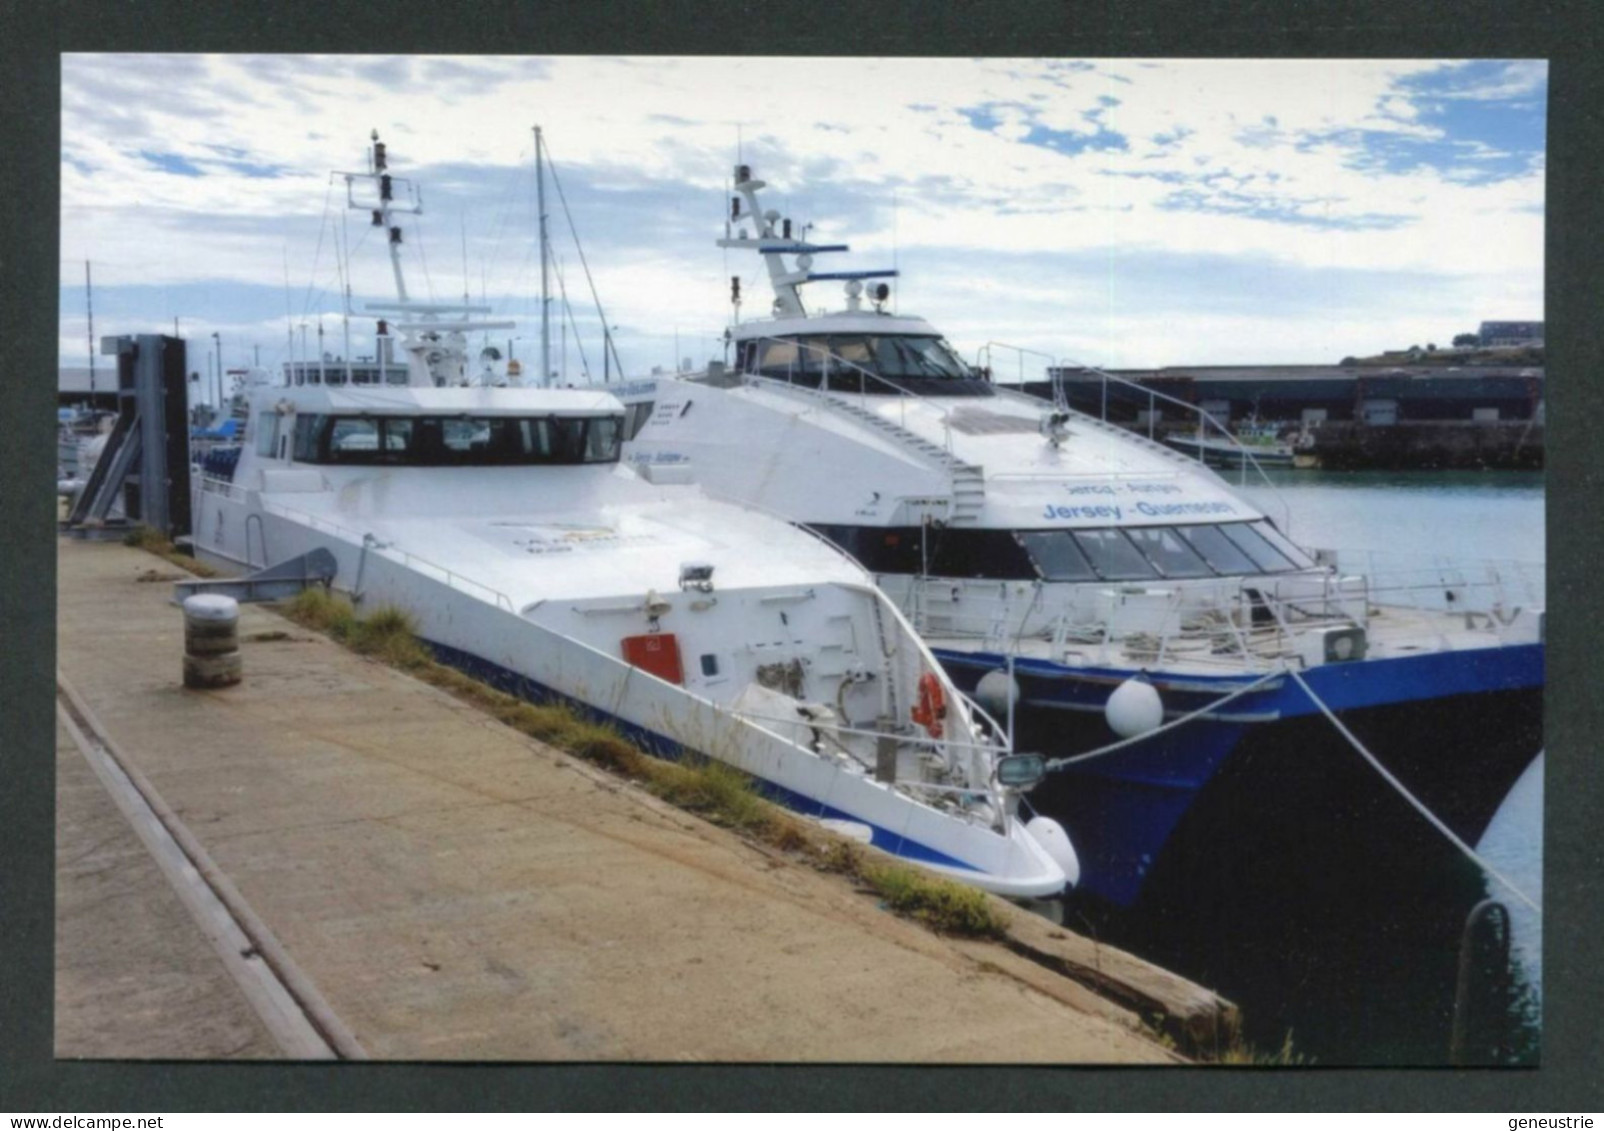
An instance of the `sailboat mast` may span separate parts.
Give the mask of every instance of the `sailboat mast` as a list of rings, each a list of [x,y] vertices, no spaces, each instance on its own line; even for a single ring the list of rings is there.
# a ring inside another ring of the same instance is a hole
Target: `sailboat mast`
[[[541,268],[541,362],[540,385],[544,387],[549,386],[551,377],[549,329],[549,246],[545,197],[542,132],[540,126],[534,127],[537,189],[537,204]]]

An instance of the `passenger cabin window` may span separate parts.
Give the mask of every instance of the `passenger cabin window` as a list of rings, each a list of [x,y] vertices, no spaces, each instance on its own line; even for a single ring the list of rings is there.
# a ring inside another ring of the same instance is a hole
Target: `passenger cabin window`
[[[1266,538],[1251,526],[1244,524],[1234,524],[1222,528],[1229,538],[1250,557],[1262,572],[1281,572],[1294,568],[1293,563]]]
[[[1314,567],[1311,558],[1263,520],[1251,523],[1092,529],[1018,530],[820,525],[813,528],[875,573],[952,578],[1049,581],[1054,582],[1139,581],[1249,576]]]
[[[1020,540],[1032,559],[1041,578],[1050,581],[1091,581],[1097,579],[1097,574],[1068,531],[1021,532]]]
[[[1203,558],[1212,570],[1220,574],[1249,574],[1258,572],[1258,568],[1251,558],[1226,536],[1218,526],[1189,526],[1174,528]]]
[[[1163,527],[1129,529],[1129,536],[1138,549],[1168,578],[1193,578],[1213,576],[1213,572],[1203,558],[1180,538],[1172,529]]]
[[[620,455],[623,417],[614,415],[592,417],[542,416],[345,416],[321,415],[297,417],[295,454],[297,461],[321,463],[380,464],[402,466],[485,466],[570,464],[618,462]]]
[[[1157,578],[1160,574],[1122,531],[1117,529],[1081,530],[1073,532],[1073,537],[1090,561],[1099,578],[1103,580],[1143,580]]]

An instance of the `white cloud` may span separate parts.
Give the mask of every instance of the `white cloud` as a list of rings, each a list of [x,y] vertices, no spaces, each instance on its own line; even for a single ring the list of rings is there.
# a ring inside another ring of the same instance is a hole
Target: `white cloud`
[[[1152,253],[1247,259],[1292,273],[1333,269],[1429,273],[1478,298],[1482,316],[1541,316],[1543,170],[1499,181],[1467,176],[1492,154],[1467,144],[1460,174],[1426,165],[1398,174],[1356,167],[1368,135],[1420,142],[1441,137],[1398,83],[1442,71],[1440,61],[1097,61],[1075,68],[1044,60],[726,58],[612,59],[69,56],[63,59],[62,259],[94,259],[98,286],[229,280],[282,287],[287,255],[298,315],[321,232],[323,265],[313,289],[338,298],[324,217],[329,170],[358,167],[371,128],[385,135],[396,172],[476,169],[462,188],[499,201],[513,184],[528,192],[532,125],[542,124],[571,191],[588,181],[586,245],[611,319],[646,329],[717,328],[726,309],[727,271],[711,243],[737,142],[788,213],[820,222],[817,234],[854,241],[864,261],[891,251],[889,188],[897,186],[896,241],[911,259],[921,250],[956,260],[999,251],[1039,257],[1031,289],[1060,287],[1061,308],[1085,300],[1090,280],[1052,267],[1053,259]],[[1197,361],[1220,340],[1283,343],[1286,361],[1389,346],[1393,311],[1353,321],[1354,340],[1335,342],[1318,306],[1254,333],[1175,310],[1143,309],[1141,294],[1118,294],[1100,350],[1132,352],[1126,336],[1158,348],[1172,332]],[[475,255],[502,231],[497,266],[468,267],[472,280],[530,288],[531,205],[521,197],[507,211],[467,219]],[[427,182],[421,244],[436,287],[451,294],[462,285],[461,238],[449,186]],[[950,282],[908,278],[905,294],[960,312],[970,295],[1017,295],[1018,279],[967,280],[956,270]],[[1543,63],[1520,62],[1451,95],[1481,100],[1532,96],[1547,76]],[[1088,139],[1100,128],[1125,138],[1125,146],[1064,154],[1023,141],[1036,129]],[[608,217],[600,202],[648,189],[679,237],[652,232],[655,217]],[[384,293],[387,267],[372,244],[353,264],[357,292]],[[960,316],[964,325],[1014,321],[1004,298]],[[1416,318],[1439,318],[1439,295],[1423,293]],[[197,177],[162,170],[167,154],[203,171]],[[978,130],[969,115],[984,106],[997,127]],[[247,177],[241,165],[280,174]]]

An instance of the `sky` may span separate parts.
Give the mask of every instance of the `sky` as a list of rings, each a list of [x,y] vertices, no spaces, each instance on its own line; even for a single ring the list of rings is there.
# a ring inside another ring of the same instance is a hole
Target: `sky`
[[[62,58],[60,363],[88,364],[84,261],[91,261],[95,336],[178,331],[190,341],[189,368],[206,373],[215,340],[227,367],[317,353],[343,354],[371,354],[374,317],[364,305],[395,298],[385,246],[333,172],[365,170],[371,130],[388,144],[390,172],[419,186],[424,213],[404,218],[403,266],[412,298],[483,300],[519,325],[494,339],[523,360],[538,356],[539,266],[532,127],[541,126],[557,182],[547,181],[547,213],[567,306],[552,283],[552,363],[569,382],[602,377],[602,326],[610,327],[625,374],[722,356],[732,274],[741,276],[744,318],[765,315],[771,295],[757,255],[719,250],[737,156],[770,186],[764,199],[819,241],[852,245],[816,270],[896,268],[894,308],[928,318],[965,357],[1034,378],[1050,360],[1122,368],[1183,364],[1334,363],[1344,356],[1448,341],[1485,320],[1541,320],[1547,67],[1543,61],[448,57],[74,55]],[[815,283],[803,292],[813,308],[840,308],[839,283]],[[348,322],[340,283],[348,259],[352,293]]]

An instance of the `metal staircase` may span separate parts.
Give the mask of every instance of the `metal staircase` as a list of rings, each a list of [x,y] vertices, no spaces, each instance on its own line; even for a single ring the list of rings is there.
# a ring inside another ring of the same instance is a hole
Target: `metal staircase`
[[[900,447],[947,474],[950,482],[948,523],[957,526],[972,525],[977,521],[985,503],[985,484],[983,467],[960,460],[944,447],[843,396],[812,388],[769,379],[759,378],[763,386],[803,397],[826,406],[832,411],[865,424]]]

